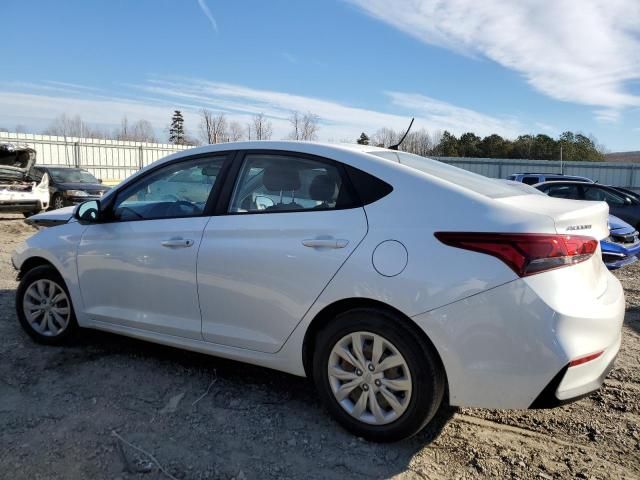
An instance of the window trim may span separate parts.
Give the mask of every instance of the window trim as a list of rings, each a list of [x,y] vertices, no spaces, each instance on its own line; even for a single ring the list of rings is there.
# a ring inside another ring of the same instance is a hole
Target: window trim
[[[265,149],[248,149],[239,151],[233,161],[233,165],[230,170],[228,179],[222,187],[221,192],[215,211],[215,215],[238,216],[297,213],[322,212],[344,210],[356,208],[362,208],[362,203],[349,177],[343,162],[316,155],[294,151],[287,150]],[[239,175],[248,155],[278,155],[298,158],[313,161],[334,167],[338,172],[350,198],[354,201],[345,206],[331,208],[288,210],[273,210],[269,211],[265,210],[248,212],[230,212],[229,209],[234,191],[238,182],[240,181]]]
[[[98,223],[120,223],[161,220],[185,218],[196,218],[214,216],[214,210],[227,179],[231,165],[237,155],[237,150],[229,150],[225,151],[204,153],[182,157],[169,162],[165,162],[150,169],[142,175],[125,182],[117,188],[110,196],[103,213],[104,218]],[[114,216],[114,208],[119,196],[121,195],[123,191],[144,181],[151,175],[160,170],[165,168],[192,161],[207,158],[214,159],[218,157],[224,158],[222,167],[219,174],[216,178],[205,204],[202,213],[195,215],[191,215],[145,218],[119,219]]]

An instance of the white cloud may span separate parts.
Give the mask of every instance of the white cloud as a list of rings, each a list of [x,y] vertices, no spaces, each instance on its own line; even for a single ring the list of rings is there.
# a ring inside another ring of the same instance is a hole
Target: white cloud
[[[217,33],[218,31],[218,27],[217,22],[214,17],[209,8],[205,0],[198,0],[198,4],[201,9],[210,22],[213,28]]]
[[[640,0],[399,0],[392,2],[384,0],[349,0],[372,16],[429,44],[440,46],[471,56],[488,58],[505,67],[520,72],[535,89],[555,99],[609,109],[608,119],[614,118],[610,111],[640,105],[640,96],[632,94],[628,88],[629,84],[640,79]],[[602,111],[596,115],[602,119]]]
[[[198,79],[178,78],[165,79],[159,78],[141,84],[121,86],[130,94],[111,97],[82,89],[58,91],[47,84],[39,88],[37,84],[22,84],[23,89],[15,89],[16,85],[0,85],[0,124],[11,125],[17,122],[41,128],[60,114],[80,115],[85,121],[107,127],[116,127],[125,114],[131,121],[146,119],[160,132],[167,127],[173,109],[178,108],[185,112],[185,125],[195,135],[199,124],[198,111],[204,107],[212,110],[225,112],[230,119],[247,123],[255,113],[263,113],[273,122],[275,138],[285,138],[290,128],[288,118],[292,111],[312,112],[318,115],[320,123],[320,138],[338,140],[357,137],[362,131],[372,134],[380,128],[387,127],[401,130],[406,128],[410,117],[416,116],[415,129],[424,128],[430,131],[447,129],[457,134],[470,130],[482,135],[496,133],[511,137],[516,136],[521,129],[515,120],[491,116],[418,94],[398,92],[386,92],[382,98],[388,100],[388,108],[392,113],[353,106],[318,98]]]

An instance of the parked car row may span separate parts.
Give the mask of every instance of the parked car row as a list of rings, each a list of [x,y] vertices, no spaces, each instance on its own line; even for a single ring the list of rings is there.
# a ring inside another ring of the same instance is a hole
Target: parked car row
[[[62,166],[36,166],[36,152],[32,148],[16,146],[9,144],[0,144],[0,211],[22,213],[27,217],[48,209],[57,209],[71,205],[76,205],[88,200],[101,198],[109,189],[98,179],[85,169]]]
[[[573,200],[596,201],[605,201],[609,206],[610,214],[609,218],[610,236],[600,241],[603,260],[609,269],[616,269],[636,262],[640,253],[640,241],[638,237],[638,229],[640,229],[640,195],[628,189],[598,184],[585,177],[568,176],[557,174],[534,173],[510,174],[508,180],[528,185],[551,197]]]

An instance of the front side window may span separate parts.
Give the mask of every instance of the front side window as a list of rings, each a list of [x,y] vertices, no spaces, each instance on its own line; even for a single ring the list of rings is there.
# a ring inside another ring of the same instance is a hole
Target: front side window
[[[290,212],[309,210],[326,210],[351,206],[352,202],[338,167],[332,164],[294,156],[271,154],[248,154],[245,159],[229,206],[229,213]]]
[[[224,157],[214,157],[212,158],[201,158],[172,164],[155,171],[118,193],[113,212],[115,219],[120,220],[140,220],[197,216],[202,215],[209,197],[213,189],[224,162]]]
[[[604,189],[595,187],[585,187],[585,200],[596,201],[605,201],[610,205],[621,206],[625,205],[624,198],[620,195],[614,194],[614,193]]]

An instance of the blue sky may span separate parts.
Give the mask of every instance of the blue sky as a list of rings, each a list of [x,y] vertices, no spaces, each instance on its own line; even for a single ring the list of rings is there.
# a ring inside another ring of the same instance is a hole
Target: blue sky
[[[320,117],[319,139],[338,141],[356,138],[362,130],[370,134],[382,127],[400,129],[415,115],[417,128],[486,134],[495,132],[508,137],[529,133],[544,133],[555,136],[567,129],[593,135],[611,151],[640,149],[640,3],[636,0],[524,0],[517,2],[494,0],[328,0],[318,1],[123,0],[66,1],[2,0],[4,50],[0,80],[0,127],[26,126],[28,131],[40,132],[59,114],[79,115],[87,122],[107,129],[116,127],[125,114],[131,122],[143,118],[150,121],[162,137],[174,107],[184,110],[187,129],[197,136],[199,108],[225,112],[228,118],[245,124],[253,114],[264,112],[274,125],[274,138],[284,138],[288,131],[287,118],[292,110],[311,111]]]

